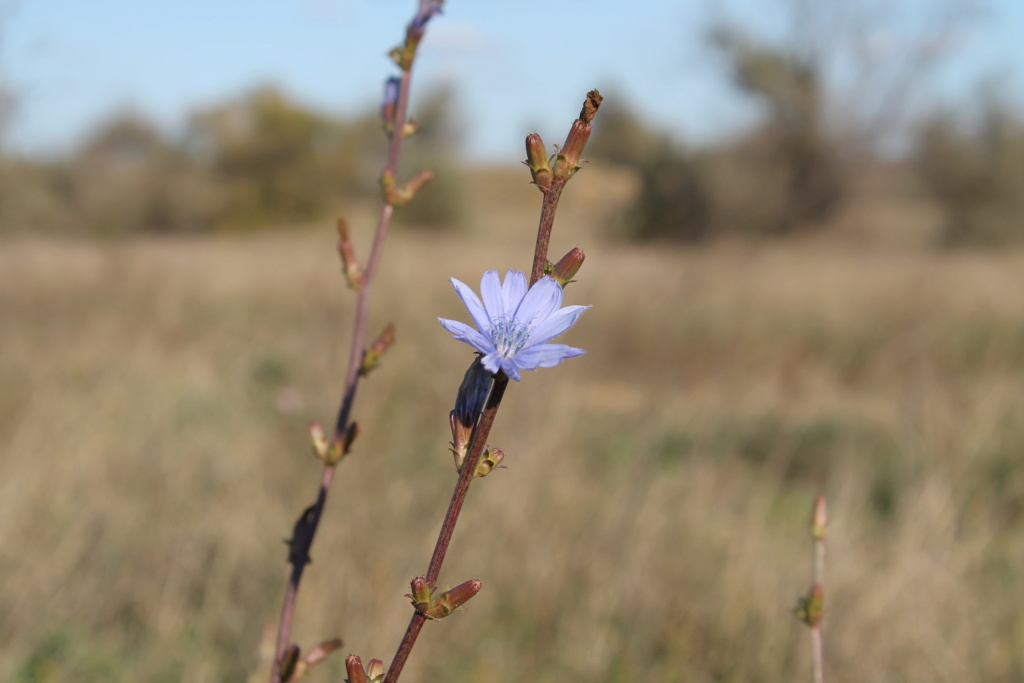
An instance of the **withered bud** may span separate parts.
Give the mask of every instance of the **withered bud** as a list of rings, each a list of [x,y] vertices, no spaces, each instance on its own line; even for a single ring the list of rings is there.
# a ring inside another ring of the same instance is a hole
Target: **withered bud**
[[[359,376],[365,376],[378,367],[383,356],[395,342],[395,332],[393,324],[389,324],[378,336],[368,350],[364,351],[362,360],[359,371]]]
[[[349,655],[345,661],[346,671],[348,675],[347,683],[369,683],[368,679],[360,658],[356,655]]]
[[[499,467],[505,456],[503,450],[496,448],[491,448],[484,451],[480,458],[474,473],[474,477],[482,477],[487,476],[490,472]]]
[[[557,282],[564,288],[572,279],[580,269],[585,259],[585,254],[582,249],[576,247],[563,256],[552,269],[550,275]]]
[[[527,136],[526,145],[527,159],[524,163],[529,167],[534,182],[542,191],[551,185],[552,177],[549,157],[542,139],[539,134],[534,133]]]
[[[827,526],[828,522],[827,515],[827,506],[825,497],[819,493],[815,497],[812,515],[811,533],[813,538],[818,541],[824,541],[826,536]]]
[[[370,679],[370,683],[375,683],[383,680],[385,672],[384,669],[384,662],[379,659],[371,659],[367,667],[366,673]]]
[[[454,410],[458,423],[471,430],[484,407],[487,396],[491,389],[494,377],[482,364],[482,356],[478,354],[465,373],[457,394]]]
[[[355,254],[354,246],[349,236],[347,222],[344,218],[339,218],[337,222],[337,228],[339,239],[337,247],[342,263],[342,271],[349,287],[357,292],[361,289],[363,282],[363,274]]]
[[[590,123],[596,115],[597,111],[603,101],[603,97],[598,90],[595,89],[588,92],[587,97],[581,110],[579,119],[586,123]]]

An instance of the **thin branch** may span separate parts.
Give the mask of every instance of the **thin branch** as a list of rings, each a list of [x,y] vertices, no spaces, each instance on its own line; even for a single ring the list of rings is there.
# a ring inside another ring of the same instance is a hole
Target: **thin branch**
[[[373,244],[357,299],[347,374],[334,431],[334,443],[343,440],[350,427],[350,418],[360,377],[359,373],[365,341],[370,295],[394,209],[389,197],[384,195]],[[283,655],[288,646],[298,591],[305,565],[310,562],[309,552],[320,522],[334,474],[335,462],[324,465],[316,504],[304,514],[302,534],[297,523],[289,559],[293,566],[286,590],[279,626],[273,666],[270,683],[280,683],[280,668]],[[411,73],[411,67],[402,71],[387,167],[384,172],[396,177],[407,114]]]

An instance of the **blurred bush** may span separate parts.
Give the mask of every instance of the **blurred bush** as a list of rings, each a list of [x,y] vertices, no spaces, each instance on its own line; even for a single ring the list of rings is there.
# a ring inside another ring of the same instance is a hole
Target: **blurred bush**
[[[835,214],[848,192],[849,176],[840,161],[839,143],[829,138],[823,120],[824,90],[816,65],[781,50],[755,46],[735,33],[721,32],[714,36],[715,43],[727,59],[732,79],[742,91],[762,104],[763,121],[730,141],[696,152],[675,141],[667,134],[654,131],[636,114],[613,104],[605,108],[590,156],[633,167],[639,177],[641,190],[617,228],[629,238],[640,240],[659,239],[687,243],[725,236],[779,236],[822,229]]]
[[[932,198],[942,209],[945,221],[938,240],[943,246],[997,245],[1024,240],[1024,226],[1021,219],[1024,214],[1024,121],[1004,105],[989,101],[983,108],[983,113],[973,125],[948,113],[933,116],[921,125],[916,138],[915,166]]]
[[[190,114],[181,135],[171,138],[141,113],[120,112],[99,125],[70,155],[52,160],[0,157],[0,232],[66,233],[113,237],[143,232],[160,233],[243,231],[299,224],[336,215],[346,203],[377,197],[379,172],[386,160],[387,146],[376,111],[346,119],[315,112],[278,89],[267,86]],[[423,133],[415,138],[402,169],[432,167],[443,180],[434,183],[401,212],[407,224],[435,227],[459,223],[462,199],[457,190],[457,147],[452,142],[456,127],[451,123],[450,92],[440,91],[427,99],[422,111]]]
[[[153,124],[138,114],[122,114],[101,125],[82,145],[61,170],[61,188],[59,193],[66,201],[74,227],[95,235],[116,236],[143,230],[154,232],[193,231],[207,229],[216,217],[219,199],[208,170],[197,164],[184,150],[168,141]]]

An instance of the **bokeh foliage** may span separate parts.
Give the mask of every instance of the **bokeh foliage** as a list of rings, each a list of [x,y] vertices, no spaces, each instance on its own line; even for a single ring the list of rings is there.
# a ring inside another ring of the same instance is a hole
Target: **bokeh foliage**
[[[169,134],[138,112],[120,112],[100,124],[65,159],[0,158],[5,181],[0,188],[0,224],[4,233],[52,233],[112,237],[143,233],[183,233],[236,232],[298,225],[339,215],[347,204],[376,197],[376,178],[386,152],[386,143],[376,111],[346,119],[316,111],[275,87],[261,87],[235,98],[191,112],[177,134]],[[410,168],[435,167],[442,182],[425,204],[402,213],[410,226],[456,227],[461,219],[460,196],[452,187],[458,183],[458,141],[440,131],[451,130],[451,90],[440,90],[425,102],[421,140],[410,141]]]

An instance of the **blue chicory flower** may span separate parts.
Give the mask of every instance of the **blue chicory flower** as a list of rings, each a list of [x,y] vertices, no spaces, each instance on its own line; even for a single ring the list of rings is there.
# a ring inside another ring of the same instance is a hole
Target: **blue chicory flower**
[[[561,344],[544,343],[568,330],[588,306],[569,306],[562,308],[563,288],[550,277],[542,278],[528,290],[526,277],[523,272],[510,270],[501,284],[497,270],[484,272],[481,282],[482,303],[469,286],[452,277],[452,285],[473,319],[477,329],[461,322],[439,318],[440,324],[458,340],[468,344],[483,354],[482,364],[491,374],[503,370],[507,376],[516,381],[521,379],[520,371],[556,366],[564,359],[584,354],[584,350]]]

